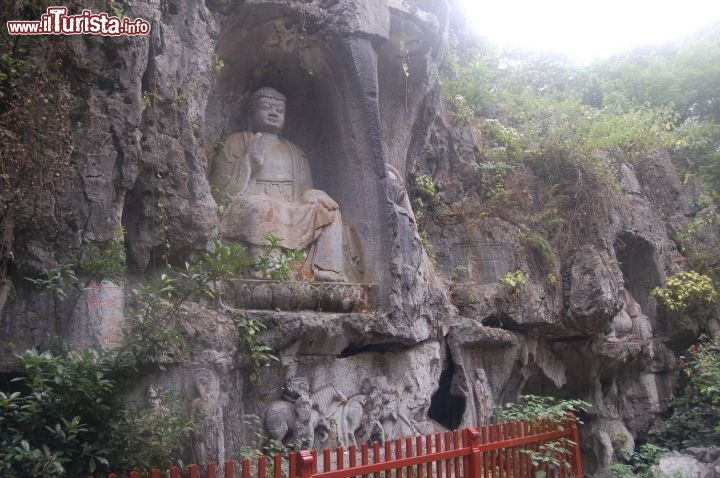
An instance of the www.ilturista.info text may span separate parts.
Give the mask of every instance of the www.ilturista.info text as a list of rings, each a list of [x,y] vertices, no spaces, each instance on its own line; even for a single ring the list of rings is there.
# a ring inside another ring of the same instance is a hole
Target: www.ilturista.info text
[[[151,28],[150,23],[141,18],[133,19],[110,16],[106,13],[95,14],[86,9],[77,15],[69,15],[66,7],[55,6],[48,8],[46,13],[42,15],[40,21],[7,21],[8,33],[12,35],[42,35],[46,34],[61,35],[87,34],[108,36],[131,35],[147,35]]]

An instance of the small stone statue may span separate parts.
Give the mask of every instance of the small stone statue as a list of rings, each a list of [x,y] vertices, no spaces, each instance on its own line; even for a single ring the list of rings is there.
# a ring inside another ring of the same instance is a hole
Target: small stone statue
[[[364,415],[361,424],[362,433],[360,439],[360,443],[372,443],[376,441],[384,442],[386,438],[385,431],[380,420],[383,418],[385,409],[384,394],[374,386],[371,391],[366,396],[366,401],[364,409]]]
[[[169,413],[169,409],[162,403],[162,395],[160,385],[152,384],[145,389],[145,402],[146,406],[143,413],[145,415],[163,416]]]
[[[210,369],[201,368],[194,371],[195,385],[200,396],[192,401],[190,407],[191,416],[196,424],[195,452],[197,463],[205,465],[208,461],[214,461],[221,464],[224,459],[224,439],[222,410],[219,403],[219,389],[217,377]]]
[[[214,164],[212,182],[218,203],[226,198],[231,201],[221,220],[220,233],[224,239],[249,244],[252,253],[267,243],[267,237],[272,235],[282,239],[281,246],[288,249],[307,249],[307,257],[302,274],[313,281],[348,281],[343,271],[342,221],[337,203],[324,192],[313,188],[309,163],[303,151],[297,146],[279,136],[284,125],[286,98],[271,87],[258,89],[251,97],[251,132],[234,133],[228,137]]]
[[[652,329],[648,317],[642,312],[639,304],[627,288],[623,288],[618,297],[622,307],[618,314],[614,317],[610,326],[610,330],[605,339],[612,342],[624,337],[633,335],[641,339],[649,339],[652,335]]]
[[[315,418],[312,404],[308,395],[303,395],[295,400],[294,407],[296,416],[295,423],[293,430],[293,434],[299,443],[299,447],[305,449],[313,446],[315,430],[318,424],[319,420]],[[326,427],[325,423],[322,424]]]
[[[397,169],[388,164],[387,166],[388,174],[388,198],[398,206],[402,208],[414,222],[415,218],[407,191],[402,177]]]

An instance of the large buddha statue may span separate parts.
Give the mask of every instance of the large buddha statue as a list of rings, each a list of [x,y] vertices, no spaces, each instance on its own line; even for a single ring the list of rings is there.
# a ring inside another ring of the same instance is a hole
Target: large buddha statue
[[[236,133],[229,136],[215,161],[211,177],[217,199],[229,198],[230,202],[221,219],[220,232],[224,240],[243,242],[250,246],[251,252],[266,244],[268,236],[273,235],[282,239],[282,247],[289,249],[305,249],[308,255],[302,272],[309,280],[326,281],[346,281],[343,271],[342,222],[337,203],[324,192],[313,187],[309,163],[303,151],[293,143],[279,137],[284,125],[286,101],[284,96],[272,88],[261,88],[251,96],[251,131]]]

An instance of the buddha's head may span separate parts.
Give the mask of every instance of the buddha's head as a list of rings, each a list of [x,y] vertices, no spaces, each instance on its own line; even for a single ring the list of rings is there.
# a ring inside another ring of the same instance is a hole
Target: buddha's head
[[[273,88],[264,87],[257,90],[252,96],[250,101],[251,107],[251,125],[254,132],[259,132],[279,134],[284,125],[286,100],[284,96]]]

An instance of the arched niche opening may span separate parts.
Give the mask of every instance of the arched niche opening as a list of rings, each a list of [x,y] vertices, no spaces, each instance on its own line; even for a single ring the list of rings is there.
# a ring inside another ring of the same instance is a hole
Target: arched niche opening
[[[384,223],[387,219],[384,208],[386,201],[385,187],[380,178],[385,177],[382,150],[373,144],[372,137],[378,135],[377,118],[369,117],[367,104],[374,94],[359,86],[368,83],[366,75],[376,75],[372,61],[359,62],[355,52],[343,38],[320,38],[303,27],[303,20],[298,12],[281,5],[246,5],[221,35],[216,52],[225,65],[219,74],[214,92],[209,99],[205,117],[204,135],[212,141],[222,142],[230,133],[249,130],[249,98],[256,89],[265,86],[273,87],[287,97],[285,126],[282,135],[303,149],[310,163],[314,187],[325,191],[339,204],[343,220],[352,226],[361,245],[364,267],[362,282],[374,284],[379,294],[375,299],[380,307],[385,302],[382,293],[389,271],[383,265],[390,263],[390,237],[385,237],[390,229]],[[367,42],[367,48],[361,52],[360,58],[372,58],[372,47]]]
[[[614,249],[624,280],[624,286],[632,295],[640,306],[642,312],[650,318],[652,325],[656,326],[656,304],[650,293],[653,288],[660,285],[660,277],[655,258],[655,250],[651,243],[643,238],[628,232],[624,232],[617,237],[614,244]]]

